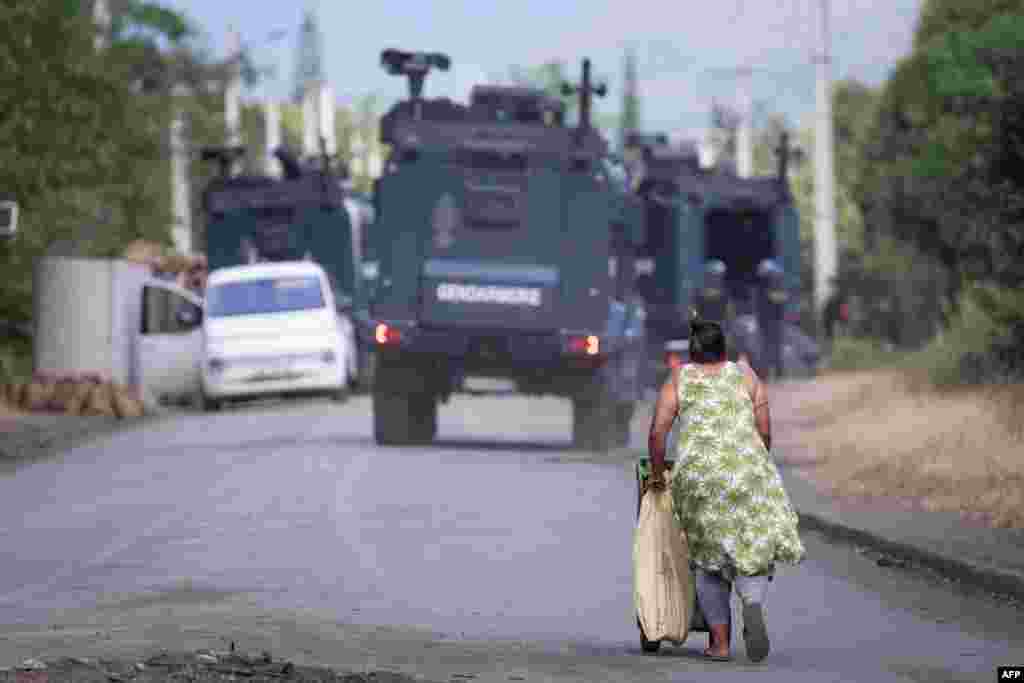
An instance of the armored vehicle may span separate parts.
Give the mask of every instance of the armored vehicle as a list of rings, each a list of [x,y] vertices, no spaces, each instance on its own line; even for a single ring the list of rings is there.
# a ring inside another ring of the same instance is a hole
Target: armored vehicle
[[[210,270],[265,261],[313,260],[323,267],[330,279],[339,311],[355,318],[365,316],[366,300],[360,268],[362,237],[360,232],[368,228],[368,213],[342,189],[340,180],[321,163],[319,168],[302,165],[285,147],[274,151],[284,169],[284,178],[261,175],[231,175],[230,165],[243,153],[240,148],[210,148],[203,151],[204,160],[221,162],[221,174],[210,182],[203,195],[205,222],[205,249]],[[368,377],[368,350],[360,349],[357,376],[360,384],[365,385]]]
[[[623,175],[607,163],[607,144],[589,123],[590,95],[603,89],[590,85],[589,62],[584,60],[580,125],[567,127],[562,103],[538,90],[518,87],[476,86],[467,104],[421,98],[424,77],[431,68],[448,69],[447,56],[384,50],[381,60],[390,73],[409,77],[411,96],[384,115],[381,136],[392,151],[384,175],[377,181],[374,194],[376,221],[372,244],[379,261],[377,291],[371,303],[371,324],[362,331],[375,344],[377,364],[373,395],[374,431],[379,444],[427,442],[436,436],[438,404],[464,388],[465,377],[510,379],[521,394],[569,397],[573,404],[573,441],[582,448],[601,449],[626,442],[634,404],[642,392],[638,374],[644,351],[642,306],[628,297],[632,267],[622,267],[642,240],[642,206],[629,193]]]
[[[647,305],[647,337],[652,350],[662,349],[666,340],[686,339],[691,308],[697,308],[710,318],[726,318],[725,322],[740,338],[745,328],[735,326],[736,319],[756,319],[762,280],[758,271],[767,260],[779,264],[781,286],[788,294],[785,315],[791,319],[797,315],[800,280],[799,218],[785,178],[787,161],[782,153],[778,176],[746,178],[701,168],[696,150],[671,148],[664,138],[651,142],[643,139],[642,176],[635,188],[645,207],[647,238],[639,256],[637,288]],[[760,348],[747,349],[756,365],[761,364]],[[657,383],[661,369],[653,366],[647,380]]]

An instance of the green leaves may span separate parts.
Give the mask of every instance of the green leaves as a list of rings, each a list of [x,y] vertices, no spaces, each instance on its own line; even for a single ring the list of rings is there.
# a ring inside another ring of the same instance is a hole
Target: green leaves
[[[170,207],[170,180],[167,139],[170,116],[169,90],[177,77],[193,74],[199,83],[218,71],[185,43],[195,32],[185,18],[156,4],[131,0],[111,0],[115,20],[109,48],[98,52],[94,47],[95,27],[83,4],[57,0],[21,0],[0,5],[0,139],[4,139],[4,154],[0,155],[0,188],[15,195],[22,207],[22,227],[17,238],[0,250],[0,267],[6,275],[0,283],[0,317],[26,318],[31,315],[31,285],[33,264],[47,251],[60,245],[62,252],[91,256],[116,256],[127,242],[139,236],[169,243]],[[203,102],[207,111],[222,110],[221,100]]]

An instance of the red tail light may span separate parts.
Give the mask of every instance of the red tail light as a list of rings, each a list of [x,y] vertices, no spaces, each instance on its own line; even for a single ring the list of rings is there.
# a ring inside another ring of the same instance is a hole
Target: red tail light
[[[584,354],[593,356],[600,354],[600,342],[599,337],[592,335],[582,337],[573,337],[569,339],[568,345],[570,352]]]
[[[401,339],[401,334],[399,330],[386,324],[380,323],[375,327],[375,339],[377,343],[382,345],[393,344],[397,344]]]
[[[839,319],[844,322],[849,322],[849,304],[844,303],[839,306]]]
[[[668,352],[666,355],[666,364],[671,368],[677,368],[683,366],[683,359],[681,354],[677,352]]]
[[[787,322],[795,324],[799,322],[801,317],[799,311],[791,311],[786,314],[786,318]]]

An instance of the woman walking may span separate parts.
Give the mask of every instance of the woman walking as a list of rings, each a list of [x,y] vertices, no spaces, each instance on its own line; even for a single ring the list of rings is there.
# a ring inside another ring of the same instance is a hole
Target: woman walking
[[[798,534],[798,519],[788,499],[779,474],[769,454],[772,440],[767,390],[747,363],[727,361],[725,335],[718,322],[691,321],[690,362],[674,370],[658,396],[648,442],[654,486],[664,486],[666,438],[677,415],[681,420],[674,467],[669,479],[676,519],[687,536],[692,561],[696,564],[696,593],[710,630],[709,646],[704,655],[719,662],[730,660],[731,626],[730,596],[734,584],[743,606],[743,633],[749,658],[758,663],[770,652],[763,607],[768,583],[773,578],[776,562],[798,564],[806,554]]]

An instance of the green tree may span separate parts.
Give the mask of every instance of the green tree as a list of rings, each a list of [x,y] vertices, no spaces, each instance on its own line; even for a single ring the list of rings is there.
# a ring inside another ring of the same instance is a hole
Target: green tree
[[[217,95],[205,91],[217,71],[191,42],[197,30],[181,15],[140,0],[114,1],[109,47],[98,52],[94,46],[95,30],[87,4],[60,0],[28,0],[0,5],[0,134],[7,144],[0,160],[0,187],[16,196],[23,209],[20,236],[0,248],[5,277],[0,285],[0,317],[27,319],[31,314],[32,266],[44,252],[63,243],[63,251],[104,257],[117,254],[129,240],[140,237],[169,243],[170,197],[167,138],[170,120],[172,86],[179,82],[194,83],[199,94],[188,106],[209,112]],[[202,131],[202,120],[192,126]]]
[[[1016,290],[1024,283],[1024,265],[1019,255],[1024,252],[1024,175],[1020,169],[1024,166],[1024,3],[990,0],[967,4],[950,0],[926,1],[915,35],[913,52],[901,61],[880,94],[875,116],[863,142],[854,193],[872,233],[878,240],[908,244],[915,253],[938,264],[950,315],[946,322],[961,320],[955,305],[964,290],[979,291],[970,283],[981,282]],[[1017,325],[1017,342],[1008,346],[1024,346],[1024,331]],[[994,301],[1013,301],[1013,297],[994,297]],[[1024,321],[1024,310],[1018,310],[1017,318]]]

